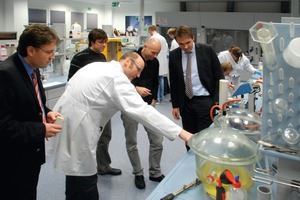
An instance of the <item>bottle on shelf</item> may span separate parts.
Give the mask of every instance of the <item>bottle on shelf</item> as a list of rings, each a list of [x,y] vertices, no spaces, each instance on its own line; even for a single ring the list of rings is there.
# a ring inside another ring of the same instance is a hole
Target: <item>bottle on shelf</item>
[[[15,44],[12,43],[11,46],[11,52],[12,54],[16,53],[16,49]]]
[[[8,57],[7,52],[7,48],[6,50],[5,45],[1,45],[0,54],[0,61],[3,61]]]
[[[74,40],[75,39],[80,39],[81,37],[81,25],[78,24],[78,22],[76,22],[72,25],[72,29],[71,27],[72,31]]]
[[[69,38],[73,38],[73,34],[72,29],[69,33]]]
[[[9,57],[11,54],[11,49],[10,44],[7,43],[6,42],[5,47],[7,51],[7,56]]]

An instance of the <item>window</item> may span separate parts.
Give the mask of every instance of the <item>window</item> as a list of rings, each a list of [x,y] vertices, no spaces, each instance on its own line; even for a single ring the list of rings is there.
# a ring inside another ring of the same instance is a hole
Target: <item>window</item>
[[[239,30],[232,30],[212,29],[206,29],[207,37],[207,44],[211,44],[213,47],[216,53],[218,53],[225,50],[228,50],[231,45],[235,45],[241,48],[244,54],[248,49],[249,47],[249,31]]]
[[[94,28],[98,28],[98,18],[97,14],[87,13],[87,29],[88,31]]]
[[[71,12],[71,24],[75,24],[75,22],[79,22],[77,23],[81,25],[81,27],[83,27],[84,17],[83,13],[77,12]]]
[[[30,9],[28,10],[29,24],[40,23],[40,24],[44,24],[48,23],[46,21],[46,10],[38,9]]]
[[[65,11],[55,11],[51,10],[50,13],[50,24],[52,25],[54,23],[65,23]]]

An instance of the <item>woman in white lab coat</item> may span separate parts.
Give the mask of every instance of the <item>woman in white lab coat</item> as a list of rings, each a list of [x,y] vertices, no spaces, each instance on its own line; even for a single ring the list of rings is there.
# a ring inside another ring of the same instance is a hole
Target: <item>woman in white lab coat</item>
[[[117,111],[121,110],[137,121],[156,132],[162,134],[171,140],[180,137],[187,142],[191,135],[152,107],[145,103],[130,81],[139,76],[144,67],[144,61],[137,53],[129,52],[122,56],[119,63],[115,61],[107,62],[96,62],[89,64],[77,72],[70,80],[67,85],[66,90],[55,106],[54,110],[59,111],[64,117],[64,122],[62,132],[55,137],[54,146],[54,168],[66,175],[66,199],[75,199],[75,197],[81,199],[98,200],[99,196],[97,188],[96,151],[97,142],[106,123]]]
[[[231,63],[233,69],[230,73],[228,77],[229,77],[229,81],[236,87],[240,85],[240,76],[244,73],[242,72],[247,71],[250,72],[253,76],[253,74],[257,74],[259,76],[263,75],[262,74],[262,73],[252,66],[249,59],[244,55],[239,47],[232,45],[228,50],[220,52],[218,56],[220,63],[229,62]]]
[[[169,28],[167,31],[167,33],[172,40],[171,43],[171,47],[170,45],[169,51],[171,51],[179,47],[179,46],[176,40],[175,41],[176,28]]]

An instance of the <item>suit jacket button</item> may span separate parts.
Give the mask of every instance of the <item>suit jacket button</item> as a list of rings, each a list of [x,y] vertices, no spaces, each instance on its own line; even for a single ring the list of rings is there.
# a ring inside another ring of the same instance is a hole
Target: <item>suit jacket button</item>
[[[40,148],[36,149],[36,152],[39,152],[40,150]]]
[[[39,116],[42,116],[42,113],[40,111]]]

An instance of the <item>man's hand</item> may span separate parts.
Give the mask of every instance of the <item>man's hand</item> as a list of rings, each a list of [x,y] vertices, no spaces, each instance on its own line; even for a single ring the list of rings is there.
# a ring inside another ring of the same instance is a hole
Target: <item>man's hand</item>
[[[50,123],[54,123],[56,119],[57,115],[58,116],[63,118],[62,114],[61,114],[57,112],[51,111],[47,113],[47,122]]]
[[[180,113],[179,108],[173,108],[172,113],[174,119],[179,120],[180,120]]]
[[[137,92],[141,95],[139,96],[146,97],[150,95],[152,95],[151,92],[152,91],[144,87],[136,86],[136,88]]]
[[[61,133],[62,127],[61,125],[60,125],[48,123],[44,123],[46,128],[45,138],[48,139],[46,138],[55,137],[60,131]]]

